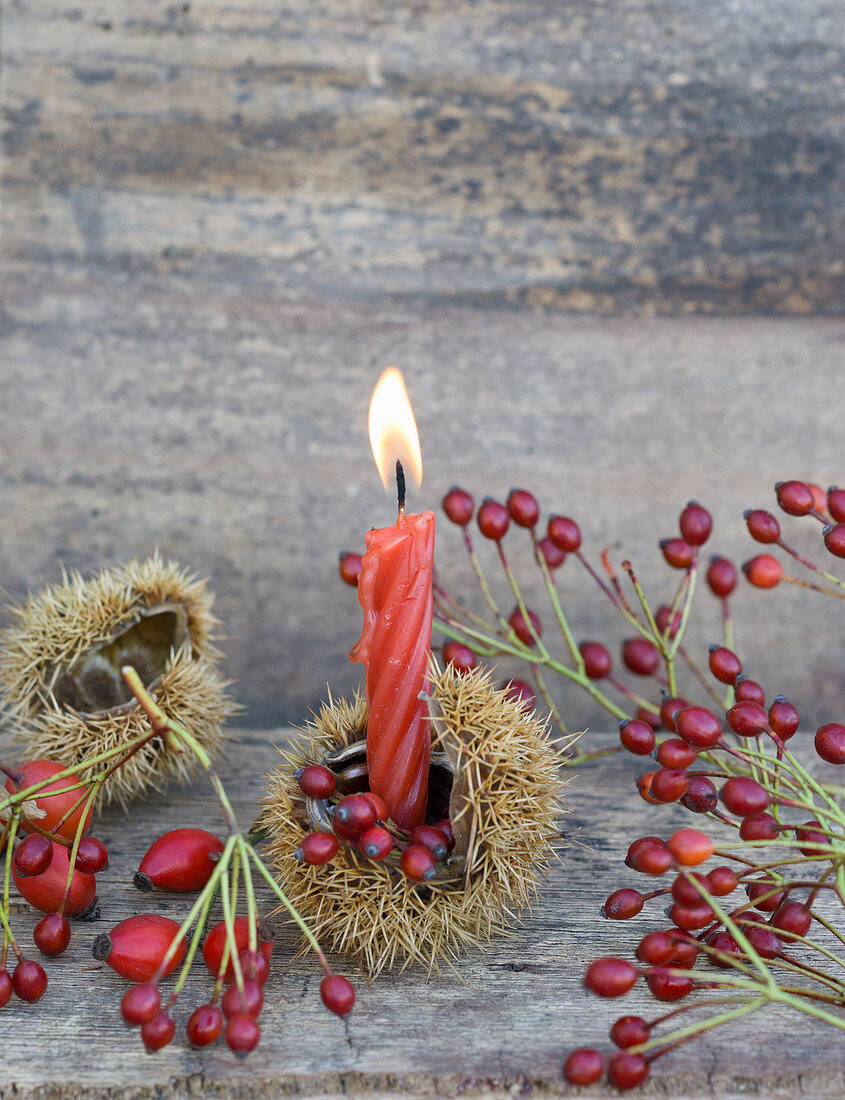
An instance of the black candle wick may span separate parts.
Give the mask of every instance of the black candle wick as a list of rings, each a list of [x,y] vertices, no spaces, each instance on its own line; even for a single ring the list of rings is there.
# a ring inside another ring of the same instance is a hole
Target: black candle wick
[[[399,510],[404,509],[406,496],[406,484],[404,472],[401,462],[397,459],[396,464],[396,478],[398,502]]]

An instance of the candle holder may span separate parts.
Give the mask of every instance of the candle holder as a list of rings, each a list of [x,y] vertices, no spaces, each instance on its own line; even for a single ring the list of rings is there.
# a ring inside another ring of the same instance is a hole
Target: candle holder
[[[396,851],[378,862],[365,857],[354,843],[342,844],[336,856],[322,867],[302,864],[296,854],[307,832],[333,829],[331,802],[304,796],[297,780],[298,769],[318,763],[334,772],[339,796],[367,790],[366,734],[367,708],[362,696],[329,701],[303,730],[304,740],[287,751],[279,749],[283,762],[266,777],[266,795],[256,829],[267,843],[267,853],[293,905],[339,952],[356,955],[370,976],[390,967],[419,963],[431,969],[514,929],[548,871],[561,840],[558,822],[563,810],[562,754],[548,739],[546,722],[494,687],[487,673],[476,671],[466,674],[432,665],[430,702],[432,744],[427,821],[450,817],[456,842],[431,879],[421,883],[404,877]]]
[[[24,758],[44,757],[72,766],[131,741],[146,728],[146,718],[120,673],[121,666],[132,665],[167,715],[184,727],[213,755],[223,744],[223,721],[235,711],[216,665],[219,654],[212,641],[219,623],[211,612],[213,596],[203,580],[158,555],[107,569],[88,580],[76,574],[31,596],[23,607],[14,609],[17,621],[0,635],[0,689]],[[171,778],[186,779],[195,768],[195,756],[179,753],[158,737],[144,746],[102,784],[97,801],[124,804]]]

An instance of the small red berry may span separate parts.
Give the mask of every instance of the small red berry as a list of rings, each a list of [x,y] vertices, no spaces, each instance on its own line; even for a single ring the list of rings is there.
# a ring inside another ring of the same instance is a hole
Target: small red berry
[[[342,976],[332,973],[324,977],[320,986],[320,994],[325,1007],[337,1015],[343,1016],[351,1011],[355,1002],[355,993],[354,988],[350,982]]]
[[[159,1013],[161,1006],[160,992],[157,985],[149,983],[131,985],[122,998],[121,1007],[121,1013],[125,1022],[133,1026],[138,1026],[150,1020]]]
[[[460,526],[466,526],[472,518],[474,511],[474,501],[472,495],[455,485],[447,492],[442,501],[442,509],[451,522]]]
[[[747,737],[757,736],[768,726],[768,717],[766,712],[760,704],[751,700],[744,700],[735,704],[727,711],[726,719],[731,729],[740,736]]]
[[[416,827],[410,833],[409,840],[411,845],[421,845],[429,849],[437,860],[443,859],[448,852],[448,840],[435,826],[421,825]]]
[[[670,606],[661,605],[655,613],[655,623],[661,635],[667,635],[671,639],[676,636],[681,624],[682,618],[680,609],[673,614]]]
[[[376,812],[378,821],[388,821],[389,815],[386,804],[381,797],[369,791],[364,791],[361,795],[370,802]]]
[[[554,515],[548,520],[547,531],[548,537],[554,545],[564,552],[569,553],[577,551],[581,544],[581,533],[578,524],[569,517]]]
[[[90,836],[85,836],[80,839],[75,863],[75,867],[82,872],[90,874],[98,874],[107,869],[109,865],[109,856],[108,851],[104,843],[98,839]]]
[[[690,501],[683,510],[679,518],[679,527],[682,537],[689,543],[695,546],[703,545],[709,539],[712,529],[712,518],[709,512],[695,501]]]
[[[673,1001],[681,999],[689,994],[694,987],[693,980],[686,976],[673,973],[668,968],[653,968],[647,978],[647,983],[652,994],[657,999],[663,1001]]]
[[[652,752],[655,746],[655,737],[651,726],[644,722],[636,719],[625,719],[620,722],[619,729],[620,742],[627,751],[635,755],[647,755]]]
[[[780,562],[770,555],[760,554],[742,564],[742,569],[748,581],[754,586],[765,589],[772,588],[778,585],[783,577],[784,571]]]
[[[656,672],[660,663],[660,653],[654,644],[646,638],[637,636],[625,640],[622,645],[622,660],[628,670],[637,675],[650,676]]]
[[[745,888],[746,893],[754,908],[762,912],[774,913],[786,896],[785,890],[777,889],[777,884],[771,881],[764,882],[757,881],[748,883]]]
[[[443,834],[447,844],[447,850],[450,851],[455,847],[455,839],[452,824],[449,818],[445,818],[435,823],[435,828]]]
[[[660,541],[659,546],[667,563],[673,568],[686,569],[690,567],[693,561],[695,554],[694,548],[686,541],[680,538],[668,538]]]
[[[34,1002],[40,999],[46,991],[48,983],[47,974],[38,962],[23,959],[18,963],[13,971],[11,979],[13,990],[19,999],[29,1002]]]
[[[134,879],[135,887],[144,890],[159,889],[174,892],[201,890],[208,882],[215,868],[217,859],[224,848],[224,842],[212,832],[198,828],[178,828],[165,833],[152,844],[142,859]]]
[[[618,1018],[611,1027],[610,1038],[621,1050],[629,1047],[647,1042],[650,1036],[650,1028],[645,1020],[638,1016],[629,1015]]]
[[[535,637],[539,638],[542,634],[542,624],[539,615],[530,609],[526,609],[528,613],[528,622],[520,608],[515,607],[508,620],[510,626],[520,641],[529,646],[536,644]],[[527,625],[529,620],[532,626]]]
[[[390,833],[383,827],[377,825],[363,832],[359,841],[359,849],[368,859],[379,860],[386,858],[394,848],[394,840]]]
[[[746,776],[734,776],[727,780],[723,785],[720,792],[720,798],[728,811],[744,818],[750,815],[760,813],[770,805],[770,796],[763,786],[755,780]]]
[[[637,780],[637,788],[640,795],[646,803],[655,804],[660,801],[653,797],[650,793],[651,784],[656,774],[656,771],[650,771],[639,776]]]
[[[765,694],[760,684],[744,675],[740,675],[737,679],[735,687],[735,693],[737,701],[744,702],[754,702],[763,707],[765,704]]]
[[[0,1008],[3,1008],[10,1000],[13,990],[12,979],[6,970],[0,970]]]
[[[339,558],[339,573],[342,580],[349,585],[353,587],[357,587],[359,582],[362,565],[362,558],[360,554],[353,552],[345,551],[340,553]]]
[[[713,854],[714,846],[709,836],[701,831],[693,829],[681,829],[672,835],[668,841],[667,846],[679,864],[686,866],[694,866],[703,862]]]
[[[509,512],[502,504],[490,498],[486,498],[480,506],[477,516],[477,524],[483,536],[494,541],[501,541],[507,532],[510,522]]]
[[[777,500],[781,509],[789,515],[802,516],[809,514],[814,508],[815,503],[812,492],[806,483],[795,480],[791,480],[777,483],[775,487]]]
[[[715,897],[727,896],[737,888],[739,880],[733,869],[727,866],[719,866],[708,872],[706,877],[709,891]]]
[[[647,723],[655,732],[659,729],[661,725],[660,717],[658,711],[641,705],[638,709],[635,717],[639,720]]]
[[[204,1047],[213,1043],[220,1037],[223,1027],[223,1016],[219,1007],[212,1004],[205,1004],[194,1010],[187,1023],[186,1030],[188,1040],[194,1047]]]
[[[636,869],[636,859],[640,852],[652,847],[665,847],[665,843],[662,838],[655,836],[645,836],[636,839],[629,845],[625,860],[625,864]]]
[[[670,961],[674,953],[675,945],[671,937],[666,932],[654,931],[645,935],[640,941],[635,952],[638,959],[647,965],[653,966],[666,964]]]
[[[143,1023],[141,1027],[141,1037],[147,1051],[151,1053],[160,1050],[171,1042],[175,1033],[175,1022],[167,1011],[160,1011],[151,1019]]]
[[[839,558],[845,558],[845,523],[837,523],[839,524],[825,526],[823,530],[823,538],[824,544],[829,553]]]
[[[345,830],[356,836],[373,827],[376,822],[376,811],[370,802],[361,795],[353,794],[344,797],[336,805],[333,816],[333,822],[339,822]]]
[[[168,950],[180,931],[180,927],[174,920],[155,914],[144,914],[128,918],[117,925],[110,932],[98,935],[94,941],[92,952],[97,961],[104,962],[122,976],[134,982],[148,983],[157,972]],[[186,949],[185,940],[183,936],[161,976],[165,976],[184,960]]]
[[[745,935],[754,950],[764,959],[772,959],[778,957],[782,954],[782,947],[781,942],[774,930],[763,925],[754,925],[744,928]]]
[[[831,855],[830,840],[821,830],[823,826],[816,820],[812,820],[802,824],[796,828],[796,839],[800,842],[799,851],[809,859],[827,858]]]
[[[629,848],[626,862],[637,872],[654,876],[663,875],[674,863],[673,856],[662,839],[653,837],[646,837],[634,842]]]
[[[771,925],[782,932],[791,933],[797,936],[807,936],[812,920],[810,911],[800,902],[788,900],[783,900],[771,917]]]
[[[225,1032],[225,1040],[227,1045],[239,1059],[243,1059],[253,1050],[260,1040],[261,1032],[258,1023],[249,1015],[243,1014],[232,1016],[228,1021]]]
[[[710,670],[716,679],[725,684],[733,684],[742,671],[742,665],[740,660],[734,652],[726,647],[717,645],[710,646],[708,662]]]
[[[22,878],[41,875],[49,868],[53,857],[53,843],[45,837],[35,834],[25,836],[15,850],[13,863],[16,875]]]
[[[311,865],[318,866],[327,863],[337,854],[339,847],[339,841],[336,835],[320,831],[304,836],[295,854],[295,858],[301,862]]]
[[[518,525],[525,528],[534,528],[539,518],[540,512],[539,504],[533,494],[524,489],[512,489],[507,499],[507,506],[511,519]]]
[[[610,674],[612,667],[612,660],[609,651],[602,643],[595,641],[585,641],[580,643],[578,648],[584,663],[584,672],[590,680],[597,680],[605,678]]]
[[[436,861],[433,854],[428,848],[421,845],[409,845],[402,854],[400,862],[403,873],[410,879],[418,882],[431,880],[436,875]]]
[[[336,777],[329,769],[321,765],[308,765],[297,774],[298,784],[305,795],[317,799],[329,798],[336,791]]]
[[[228,988],[221,999],[221,1010],[228,1019],[241,1014],[245,1014],[257,1019],[263,1007],[263,993],[261,985],[253,979],[244,980],[243,991],[233,982]]]
[[[691,777],[689,786],[687,791],[681,799],[681,804],[694,813],[706,813],[711,812],[715,809],[718,799],[718,794],[714,784],[708,777],[695,775]]]
[[[845,726],[838,723],[829,723],[818,727],[814,739],[815,750],[820,757],[828,763],[838,765],[845,763]]]
[[[706,580],[710,589],[717,598],[726,599],[735,590],[738,579],[738,574],[735,566],[729,559],[715,555],[711,559],[706,574]]]
[[[705,927],[714,920],[714,914],[709,905],[703,903],[695,906],[685,906],[675,903],[670,907],[669,916],[676,926],[686,931],[698,930]]]
[[[682,798],[688,789],[690,781],[689,775],[685,769],[673,769],[661,768],[656,771],[652,780],[649,790],[650,797],[662,803],[674,802]]]
[[[687,701],[681,697],[673,696],[664,696],[661,702],[659,710],[660,718],[663,725],[668,731],[673,733],[677,732],[675,720],[675,715],[680,711],[690,706]]]
[[[563,565],[566,559],[566,553],[560,549],[546,536],[537,543],[537,548],[542,555],[549,570],[551,571],[556,569]]]
[[[645,1082],[649,1075],[649,1064],[643,1055],[625,1052],[621,1052],[612,1056],[608,1064],[608,1080],[616,1088],[623,1090],[635,1088]]]
[[[718,743],[722,735],[721,723],[714,713],[707,708],[699,706],[688,706],[675,715],[675,724],[679,735],[683,740],[699,749],[712,747]]]
[[[566,1080],[574,1085],[583,1086],[591,1085],[600,1079],[604,1070],[604,1058],[598,1050],[591,1048],[579,1048],[570,1053],[563,1066],[563,1075]]]
[[[755,541],[765,544],[776,543],[780,537],[780,525],[778,519],[768,511],[758,509],[745,511],[744,516],[749,532]]]
[[[707,953],[716,966],[726,969],[731,968],[731,958],[738,958],[742,957],[742,952],[735,938],[725,931],[719,931],[708,937],[707,942],[715,954]],[[732,957],[723,959],[723,954]]]
[[[269,977],[269,960],[262,950],[258,949],[252,952],[248,949],[239,953],[239,960],[244,978],[257,981],[260,986],[265,985]]]
[[[591,963],[585,974],[584,983],[587,989],[599,996],[606,998],[612,998],[620,996],[627,992],[635,983],[637,976],[637,970],[628,962],[620,958],[612,957],[602,957]]]
[[[827,508],[827,495],[823,489],[818,484],[812,483],[807,483],[807,486],[810,490],[812,494],[814,503],[814,510],[819,513],[824,513]]]
[[[219,974],[227,938],[225,922],[221,921],[210,930],[202,946],[203,958],[210,973],[215,979]],[[249,922],[246,916],[235,917],[234,926],[235,941],[239,955],[248,949],[249,941]],[[273,950],[273,941],[270,932],[259,922],[259,949],[269,963]],[[234,963],[230,956],[224,976],[224,982],[231,982],[234,977]]]
[[[477,666],[477,656],[471,648],[463,643],[450,639],[444,644],[442,652],[444,665],[450,665],[460,672],[469,672]]]
[[[795,707],[782,696],[777,696],[769,708],[768,715],[769,724],[772,729],[784,742],[795,734],[799,725],[799,716]]]
[[[766,812],[761,812],[744,817],[740,824],[739,834],[741,839],[748,841],[771,841],[777,839],[779,832],[779,825],[774,816]]]
[[[827,494],[827,508],[834,520],[838,522],[845,522],[845,489],[840,489],[837,487],[829,487]]]
[[[663,768],[678,769],[685,769],[694,764],[698,755],[697,749],[680,739],[667,739],[660,744],[655,755],[657,760]]]
[[[605,918],[613,920],[624,920],[631,919],[642,911],[644,900],[643,895],[637,890],[626,888],[613,892],[606,900],[601,911]]]
[[[526,710],[533,710],[536,704],[536,696],[534,691],[530,684],[523,680],[519,679],[513,679],[502,685],[502,689],[508,699],[519,704]]]
[[[694,939],[676,929],[672,929],[669,934],[674,935],[675,946],[671,962],[671,966],[686,969],[691,969],[695,963],[699,950],[698,942]]]
[[[672,883],[671,894],[674,900],[683,906],[694,907],[703,904],[702,895],[696,887],[695,882],[707,890],[708,880],[705,874],[698,872],[691,872],[688,877],[679,874]]]
[[[36,925],[33,931],[33,939],[40,952],[47,957],[55,957],[62,954],[68,947],[71,937],[71,928],[67,917],[57,912],[52,914],[45,915]]]

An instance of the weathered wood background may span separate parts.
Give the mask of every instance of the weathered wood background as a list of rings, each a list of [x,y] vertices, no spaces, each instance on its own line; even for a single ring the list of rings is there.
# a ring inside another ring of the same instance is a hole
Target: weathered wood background
[[[659,898],[631,923],[601,921],[597,911],[612,887],[641,884],[620,862],[632,836],[653,832],[668,836],[674,821],[688,822],[690,815],[671,807],[643,807],[630,801],[633,767],[629,760],[608,759],[573,778],[567,826],[581,842],[568,848],[521,933],[459,963],[456,972],[428,979],[418,970],[383,975],[368,989],[351,960],[335,960],[336,967],[357,983],[358,1001],[347,1022],[332,1016],[319,1006],[318,971],[312,958],[291,959],[296,940],[292,930],[279,930],[262,1021],[262,1044],[241,1064],[221,1045],[198,1052],[187,1047],[182,1028],[193,1006],[204,1001],[212,984],[201,963],[180,1001],[178,1034],[172,1045],[153,1057],[145,1056],[138,1034],[123,1027],[117,1007],[126,983],[105,967],[91,974],[90,944],[97,932],[135,912],[155,910],[175,917],[187,911],[184,898],[174,895],[139,895],[130,882],[145,847],[164,829],[191,823],[212,826],[219,818],[204,784],[190,789],[179,799],[152,798],[133,812],[132,823],[111,812],[97,829],[112,851],[111,869],[98,879],[105,925],[77,925],[66,957],[45,963],[52,985],[44,1001],[33,1007],[15,1001],[0,1013],[0,1100],[103,1100],[167,1100],[188,1095],[262,1100],[281,1095],[551,1096],[569,1092],[559,1074],[567,1050],[586,1043],[608,1049],[607,1030],[620,1013],[659,1015],[652,998],[638,989],[619,1001],[602,1001],[586,993],[581,984],[584,966],[598,954],[630,954],[639,934],[667,924]],[[662,1060],[644,1091],[650,1096],[740,1098],[841,1097],[845,1091],[845,1052],[833,1033],[796,1014],[768,1011],[695,1042]],[[268,740],[281,741],[286,731],[255,735],[242,731],[237,753],[222,773],[242,822],[252,820],[262,772],[278,759]],[[31,927],[31,911],[19,902],[18,927]],[[583,1096],[603,1095],[598,1086]]]

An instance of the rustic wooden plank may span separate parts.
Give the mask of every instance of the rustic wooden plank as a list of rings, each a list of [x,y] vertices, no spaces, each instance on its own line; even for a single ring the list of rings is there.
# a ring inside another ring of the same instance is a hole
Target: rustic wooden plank
[[[191,1052],[181,1036],[156,1057],[143,1057],[138,1037],[120,1024],[116,1010],[124,983],[107,969],[91,974],[89,948],[98,926],[77,926],[67,957],[46,964],[51,981],[48,999],[35,1007],[13,1002],[3,1010],[0,1100],[62,1100],[72,1097],[146,1100],[192,1095],[256,1098],[277,1095],[560,1095],[560,1064],[568,1048],[588,1042],[606,1046],[606,1028],[621,1011],[653,1013],[654,1002],[638,992],[621,1002],[600,1002],[580,987],[584,965],[592,956],[629,950],[635,928],[598,919],[598,906],[613,886],[637,879],[620,864],[630,838],[643,832],[667,832],[685,813],[665,808],[645,809],[630,799],[632,762],[610,760],[574,776],[567,827],[579,833],[582,844],[570,847],[519,934],[459,963],[456,973],[429,978],[417,971],[382,976],[369,989],[359,980],[357,1008],[345,1023],[325,1012],[317,999],[317,973],[311,959],[292,960],[293,935],[282,930],[276,949],[260,1047],[242,1064],[223,1049]],[[645,1091],[650,1095],[682,1097],[785,1096],[841,1097],[845,1084],[845,1055],[833,1035],[804,1018],[772,1011],[723,1033],[717,1032],[668,1058]],[[133,810],[130,822],[116,813],[107,814],[98,830],[112,852],[111,868],[100,879],[104,923],[152,908],[176,916],[185,909],[178,896],[137,894],[130,879],[144,848],[160,831],[178,824],[211,824],[220,817],[203,784],[169,797],[153,797]],[[271,743],[287,736],[280,731],[242,732],[222,773],[242,821],[251,820],[262,773],[275,757]],[[209,979],[196,973],[177,1016],[184,1024],[189,1006],[208,994]],[[632,924],[643,931],[663,924],[658,908],[646,909]],[[32,924],[22,906],[15,914],[19,927]],[[338,966],[354,979],[354,966],[347,961]]]

